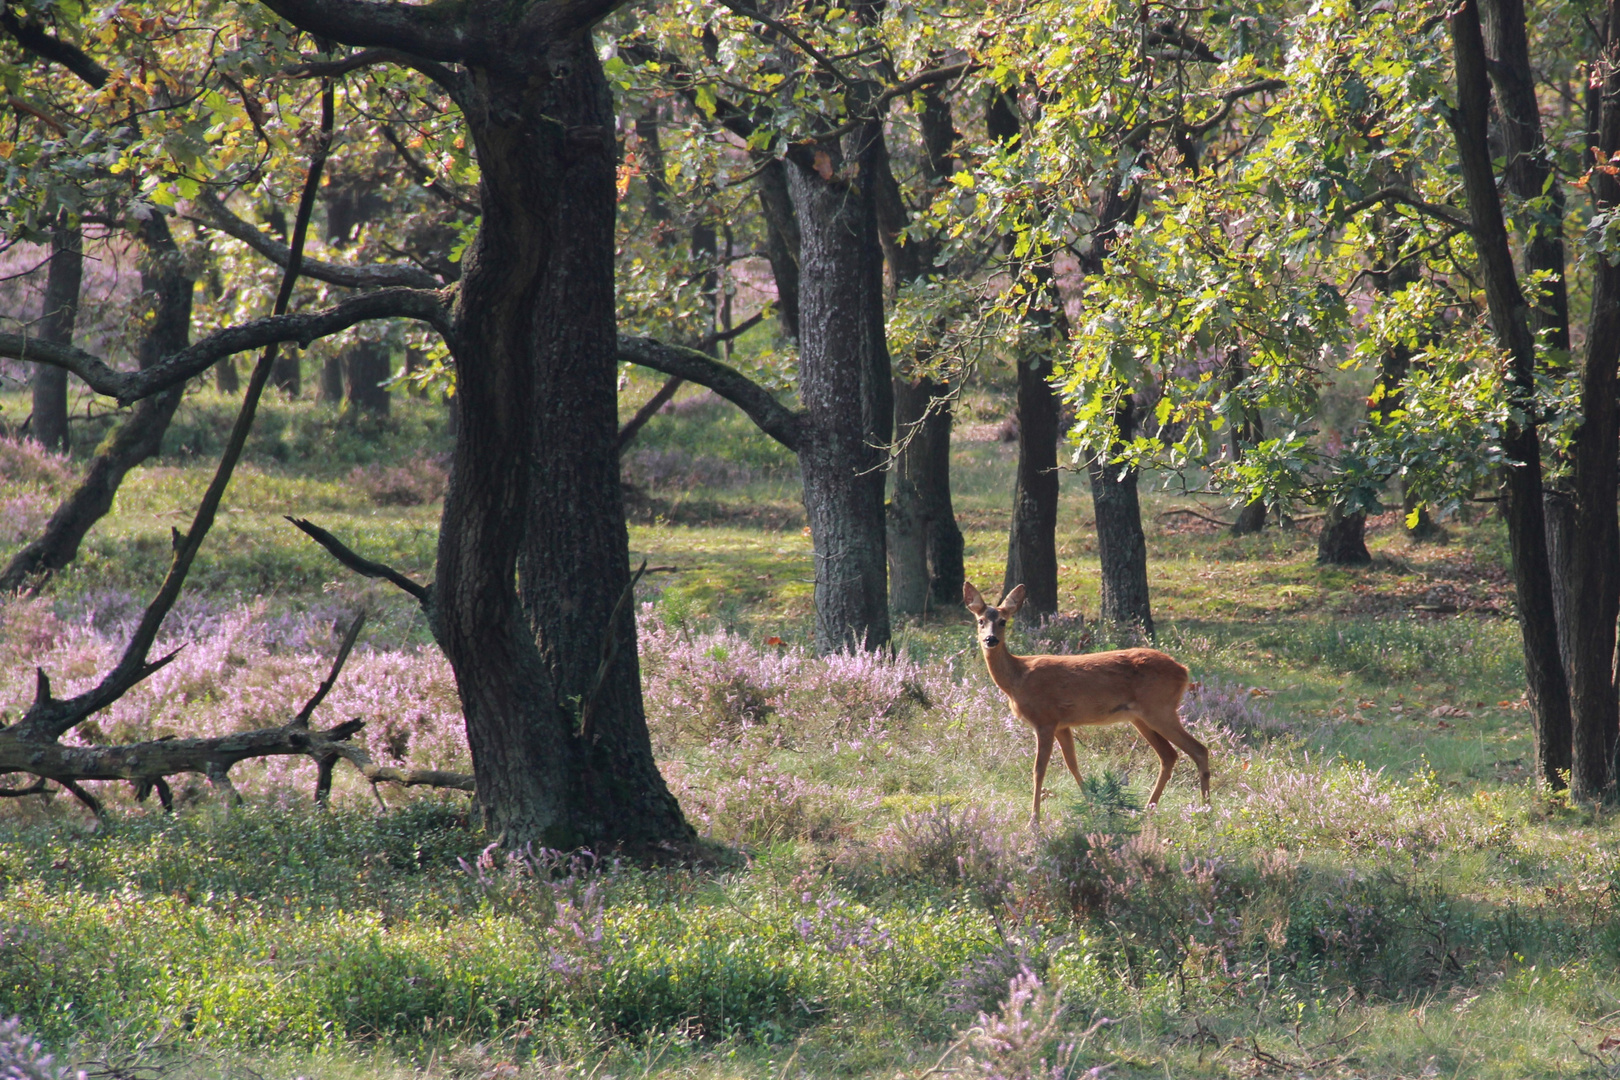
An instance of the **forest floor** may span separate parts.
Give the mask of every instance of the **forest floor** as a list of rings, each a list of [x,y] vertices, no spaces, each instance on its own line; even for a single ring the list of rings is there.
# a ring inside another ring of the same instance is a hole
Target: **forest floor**
[[[330,812],[312,807],[313,765],[243,765],[234,774],[248,804],[228,810],[192,783],[172,816],[109,787],[110,822],[99,827],[66,797],[0,799],[0,1007],[67,1060],[101,1077],[322,1077],[737,1076],[1620,1077],[1620,833],[1613,819],[1538,794],[1503,530],[1486,508],[1446,523],[1446,543],[1412,544],[1392,514],[1374,520],[1369,568],[1318,568],[1309,520],[1242,539],[1181,510],[1229,517],[1222,501],[1153,490],[1143,499],[1158,644],[1194,670],[1188,724],[1214,747],[1212,807],[1203,810],[1185,760],[1159,809],[1143,811],[1152,757],[1127,727],[1089,731],[1079,741],[1084,787],[1054,769],[1043,833],[1026,828],[1033,744],[984,675],[965,614],[954,605],[896,626],[894,658],[809,655],[812,561],[792,460],[727,407],[692,392],[652,422],[626,456],[633,558],[653,564],[639,598],[648,718],[665,776],[716,855],[708,868],[623,866],[612,859],[486,853],[464,797],[379,789],[342,773]],[[182,657],[79,733],[90,742],[221,732],[285,720],[315,687],[335,648],[334,629],[363,609],[371,616],[361,647],[322,710],[329,721],[359,715],[376,758],[467,769],[452,680],[412,605],[386,588],[351,578],[282,518],[307,516],[369,555],[429,581],[448,443],[442,406],[397,396],[391,418],[358,420],[312,404],[268,406],[168,633]],[[190,513],[230,419],[229,404],[206,392],[187,399],[161,461],[134,474],[76,564],[35,596],[0,605],[0,724],[25,709],[38,665],[69,691],[103,671],[166,564],[170,528]],[[1000,438],[1003,405],[986,395],[961,419],[952,472],[970,579],[999,593],[1015,450]],[[1015,652],[1095,648],[1098,570],[1084,478],[1065,472],[1059,531],[1063,617]],[[78,465],[0,441],[0,559],[38,528]],[[25,414],[20,397],[0,395],[0,418]]]

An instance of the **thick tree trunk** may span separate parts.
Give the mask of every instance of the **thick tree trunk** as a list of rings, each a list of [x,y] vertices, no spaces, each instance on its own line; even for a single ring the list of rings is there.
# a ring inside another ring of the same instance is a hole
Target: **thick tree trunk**
[[[52,231],[52,245],[38,336],[49,342],[71,344],[79,305],[83,271],[82,229],[62,223]],[[49,449],[65,453],[69,448],[68,399],[68,373],[62,368],[41,364],[36,366],[32,381],[32,418],[30,430],[33,438]]]
[[[1527,688],[1537,740],[1537,774],[1548,787],[1562,786],[1559,769],[1568,767],[1572,723],[1569,687],[1559,649],[1545,531],[1539,438],[1533,418],[1536,358],[1527,305],[1518,284],[1492,165],[1489,138],[1490,85],[1478,14],[1472,0],[1466,0],[1450,13],[1457,81],[1457,105],[1452,120],[1494,334],[1509,355],[1505,389],[1523,422],[1511,421],[1502,441],[1510,464],[1504,471],[1503,510],[1507,522],[1527,672]]]
[[[880,129],[869,122],[846,138],[846,144],[818,143],[812,160],[808,151],[791,155],[784,166],[800,232],[800,397],[805,411],[799,459],[814,548],[817,650],[823,653],[855,648],[878,649],[889,642],[884,494],[884,448],[893,440],[893,388],[884,332],[882,266],[871,178]]]
[[[390,351],[383,342],[359,341],[350,346],[343,354],[343,372],[346,395],[350,407],[359,412],[377,416],[386,416],[390,409],[390,392],[384,384],[392,375]]]
[[[544,69],[527,73],[473,68],[465,109],[481,168],[482,227],[467,254],[454,316],[458,370],[456,405],[462,414],[442,523],[433,604],[437,636],[457,676],[475,768],[477,793],[488,827],[509,844],[533,840],[557,847],[680,840],[692,835],[654,763],[642,705],[634,619],[611,614],[630,583],[627,536],[618,483],[615,330],[613,299],[614,147],[611,102],[588,33],[550,44]],[[604,636],[615,644],[601,677]]]
[[[1093,498],[1101,576],[1100,619],[1117,627],[1138,627],[1150,639],[1155,633],[1147,575],[1145,537],[1141,524],[1137,470],[1093,460],[1088,469]],[[1134,433],[1134,405],[1128,395],[1116,413],[1115,421],[1120,443],[1109,449],[1116,454]]]
[[[40,537],[16,553],[0,574],[0,595],[16,591],[35,575],[57,571],[72,562],[86,533],[111,509],[115,494],[128,471],[159,452],[163,438],[184,393],[184,385],[140,400],[95,452],[78,487],[57,507]],[[150,318],[137,352],[138,364],[144,369],[188,345],[194,284],[162,215],[153,215],[138,226],[145,253],[141,266],[142,304]]]
[[[1593,283],[1590,319],[1580,378],[1582,422],[1576,436],[1574,456],[1575,519],[1569,665],[1573,721],[1571,796],[1588,802],[1613,793],[1615,777],[1614,751],[1620,726],[1614,679],[1617,616],[1620,612],[1620,523],[1615,499],[1620,474],[1620,410],[1617,406],[1617,367],[1620,363],[1620,269],[1601,257],[1591,260]],[[1608,62],[1598,68],[1603,72],[1602,105],[1598,133],[1599,160],[1608,161],[1620,150],[1620,73]],[[1620,206],[1620,180],[1598,168],[1591,173],[1597,212],[1610,213]],[[1606,56],[1611,57],[1620,41],[1620,0],[1608,4]]]
[[[1365,512],[1346,513],[1342,505],[1335,503],[1328,507],[1318,539],[1316,563],[1326,565],[1368,565],[1372,560],[1365,542]]]

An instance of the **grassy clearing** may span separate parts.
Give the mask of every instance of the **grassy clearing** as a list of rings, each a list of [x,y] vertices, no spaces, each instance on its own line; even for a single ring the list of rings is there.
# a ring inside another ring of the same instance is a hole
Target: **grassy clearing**
[[[1156,492],[1145,503],[1161,645],[1187,662],[1203,685],[1187,713],[1216,749],[1213,808],[1200,810],[1185,764],[1157,814],[1141,812],[1151,757],[1126,728],[1095,731],[1080,741],[1084,789],[1058,774],[1045,835],[1025,830],[1032,740],[1009,720],[954,609],[903,624],[893,660],[808,656],[810,558],[791,460],[729,411],[698,399],[652,421],[630,457],[633,551],[662,567],[641,595],[645,690],[657,753],[690,818],[716,845],[718,869],[647,868],[486,851],[461,799],[388,792],[386,812],[350,781],[330,813],[310,809],[306,773],[243,770],[249,806],[227,812],[198,787],[171,818],[112,793],[114,826],[95,832],[73,805],[34,798],[0,803],[0,1008],[72,1059],[190,1075],[495,1078],[565,1074],[685,1076],[920,1076],[936,1065],[968,1075],[1254,1076],[1611,1076],[1620,1066],[1606,1041],[1620,1011],[1620,866],[1613,823],[1544,799],[1530,786],[1522,672],[1497,525],[1452,523],[1449,544],[1411,546],[1390,523],[1373,531],[1374,566],[1353,571],[1318,569],[1306,529],[1236,539],[1170,510],[1199,504]],[[405,604],[343,578],[279,516],[303,513],[425,579],[431,577],[443,416],[409,399],[369,432],[315,406],[274,406],[195,577],[183,623],[199,640],[147,696],[104,718],[100,738],[229,729],[302,699],[330,651],[329,621],[361,605],[381,616],[329,707],[366,718],[375,756],[462,767],[449,678]],[[124,617],[162,568],[168,532],[202,483],[226,404],[203,397],[187,406],[173,452],[135,477],[77,565],[42,599],[0,607],[0,711],[22,707],[32,663],[87,678],[116,645]],[[1005,443],[962,440],[953,462],[972,578],[999,585],[1012,454]],[[1096,610],[1096,569],[1084,483],[1069,474],[1059,535],[1066,611]],[[30,507],[60,492],[67,478],[42,466],[0,477],[0,505]],[[982,400],[967,430],[994,430],[993,402]],[[1086,630],[1072,618],[1046,632],[1074,645]]]

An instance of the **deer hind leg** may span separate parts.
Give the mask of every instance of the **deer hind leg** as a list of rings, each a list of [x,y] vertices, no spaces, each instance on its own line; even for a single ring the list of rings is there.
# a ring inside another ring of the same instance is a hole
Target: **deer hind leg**
[[[1062,752],[1065,764],[1077,783],[1083,787],[1083,782],[1078,766],[1075,743],[1072,730],[1067,728],[1058,728],[1055,733],[1055,738]]]
[[[1191,758],[1198,770],[1201,790],[1204,804],[1209,805],[1210,780],[1209,753],[1207,747],[1184,729],[1178,717],[1172,714],[1171,722],[1158,726],[1158,732]]]
[[[1155,752],[1160,762],[1160,771],[1148,803],[1149,807],[1156,806],[1171,777],[1178,756],[1175,748],[1166,738],[1151,728],[1143,721],[1133,717],[1131,721],[1143,738]]]
[[[1052,752],[1054,739],[1054,730],[1049,728],[1037,728],[1037,754],[1034,767],[1033,780],[1033,803],[1031,825],[1038,827],[1041,821],[1042,788]]]

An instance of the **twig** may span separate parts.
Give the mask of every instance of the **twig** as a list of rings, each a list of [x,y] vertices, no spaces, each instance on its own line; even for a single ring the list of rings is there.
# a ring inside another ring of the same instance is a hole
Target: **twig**
[[[1155,514],[1156,520],[1175,515],[1184,515],[1191,516],[1210,523],[1224,527],[1230,528],[1234,523],[1208,516],[1198,511],[1186,508],[1178,508]]]
[[[647,570],[648,562],[644,559],[623,590],[610,615],[604,633],[600,662],[593,686],[581,709],[580,718],[580,740],[590,746],[594,733],[595,706],[610,667],[616,655],[618,646],[616,627],[623,613],[628,607],[636,585]]]
[[[396,570],[383,564],[362,557],[344,544],[326,530],[306,520],[287,516],[286,520],[308,535],[323,547],[344,566],[365,577],[387,580],[426,606],[431,596],[431,587],[418,584]]]

